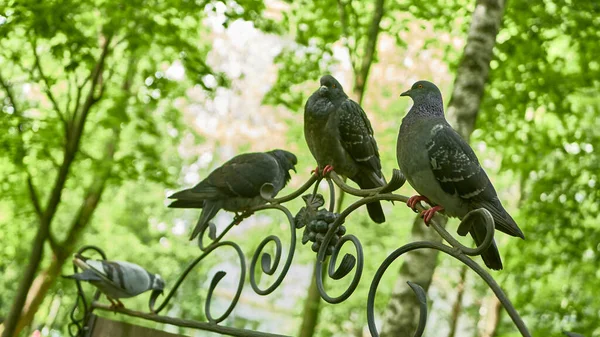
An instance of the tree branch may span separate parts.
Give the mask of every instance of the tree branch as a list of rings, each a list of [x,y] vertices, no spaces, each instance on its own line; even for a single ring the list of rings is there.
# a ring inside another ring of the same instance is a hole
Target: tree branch
[[[17,327],[17,332],[21,331],[24,327],[29,325],[47,293],[60,273],[63,265],[75,249],[75,245],[79,240],[83,231],[89,223],[101,199],[106,183],[111,176],[115,151],[120,139],[120,128],[112,128],[113,136],[106,142],[106,150],[102,160],[96,162],[101,167],[96,172],[93,182],[86,191],[85,196],[75,216],[72,221],[65,239],[60,245],[54,239],[51,232],[48,237],[52,245],[52,239],[60,249],[55,250],[55,254],[50,265],[43,271],[36,278],[27,297],[27,301]],[[132,56],[129,61],[127,71],[122,86],[123,93],[122,101],[115,104],[125,110],[131,95],[131,86],[135,75],[137,71],[137,64],[136,59]]]
[[[100,163],[104,168],[93,180],[92,184],[88,187],[83,201],[80,206],[78,211],[71,224],[66,237],[59,245],[61,247],[60,254],[70,254],[81,232],[89,222],[93,213],[97,207],[99,203],[107,181],[111,174],[112,168],[110,164],[113,160],[117,145],[120,138],[120,129],[113,129],[114,134],[106,144],[106,152],[103,159]],[[64,258],[65,256],[57,254],[60,258]]]
[[[348,18],[345,7],[345,5],[342,0],[337,0],[340,22],[342,27],[343,41],[344,45],[348,50],[351,65],[354,75],[356,76],[358,72],[358,68],[354,59],[355,57],[355,45],[354,48],[350,45],[350,36]]]
[[[27,180],[28,189],[31,201],[35,211],[36,215],[41,219],[43,212],[40,205],[38,194],[35,187],[33,183],[33,179],[30,173],[30,172],[25,169],[26,170]]]
[[[73,119],[72,137],[66,142],[63,161],[58,172],[45,209],[39,223],[39,227],[32,245],[32,250],[29,259],[29,263],[19,284],[18,289],[13,302],[6,321],[4,323],[3,337],[14,337],[22,311],[37,270],[43,257],[43,250],[44,242],[48,239],[50,231],[50,225],[59,205],[64,187],[72,164],[79,147],[81,138],[88,113],[92,107],[97,102],[94,99],[94,92],[98,83],[99,75],[102,70],[109,51],[108,47],[112,36],[108,36],[105,40],[102,46],[102,51],[97,63],[92,72],[90,77],[92,81],[86,100],[82,108],[80,116]]]
[[[30,39],[30,41],[34,57],[34,67],[38,72],[44,84],[44,91],[51,102],[55,111],[63,124],[64,130],[68,138],[69,133],[68,124],[64,114],[58,104],[53,94],[51,89],[51,85],[48,78],[45,74],[42,68],[39,56],[37,53],[37,39],[34,37]]]
[[[355,76],[355,84],[354,89],[358,96],[359,103],[361,103],[364,95],[364,89],[375,53],[378,37],[380,30],[380,25],[384,12],[384,0],[376,0],[375,7],[372,19],[367,34],[367,39],[361,65],[360,64],[358,76]]]

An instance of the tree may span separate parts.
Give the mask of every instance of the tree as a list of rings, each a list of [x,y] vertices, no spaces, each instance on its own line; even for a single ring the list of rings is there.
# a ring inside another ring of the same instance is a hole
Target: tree
[[[493,56],[493,50],[504,12],[504,0],[478,0],[473,14],[463,55],[457,70],[453,91],[447,110],[447,114],[462,137],[468,140],[474,129],[490,68],[490,62]],[[406,281],[418,282],[425,290],[429,287],[436,264],[437,251],[430,250],[411,254],[402,265],[384,320],[382,336],[388,336],[411,335],[416,328],[419,307],[415,297],[410,288],[406,286]],[[421,219],[417,217],[413,224],[413,241],[426,240],[442,241],[433,231],[425,229]]]
[[[594,294],[598,286],[597,270],[599,237],[596,224],[599,215],[598,202],[600,198],[597,187],[599,158],[595,146],[599,141],[598,127],[600,104],[597,97],[599,69],[597,62],[598,45],[594,42],[600,9],[595,1],[582,1],[572,7],[568,1],[552,1],[546,4],[532,4],[526,1],[510,1],[506,9],[505,30],[501,33],[491,71],[489,93],[483,103],[483,113],[479,121],[487,145],[502,157],[501,167],[514,171],[519,191],[519,220],[527,239],[508,247],[506,268],[511,270],[502,285],[516,292],[514,303],[539,335],[557,335],[560,330],[574,331],[586,335],[597,333],[597,315],[593,314],[600,306]],[[501,320],[495,333],[500,336],[508,334],[506,322]],[[501,126],[501,133],[494,132]]]
[[[167,126],[176,129],[180,126],[178,111],[160,104],[172,95],[182,91],[180,85],[159,69],[164,65],[179,60],[186,67],[187,77],[207,90],[212,90],[201,79],[212,71],[202,60],[209,49],[194,42],[204,6],[200,4],[183,4],[176,10],[170,4],[138,2],[125,4],[108,1],[93,3],[65,2],[40,4],[26,1],[12,4],[2,11],[3,22],[1,26],[2,64],[10,64],[0,72],[0,82],[3,93],[3,111],[7,118],[1,121],[10,132],[1,139],[9,149],[3,156],[14,164],[9,173],[19,176],[9,188],[28,192],[31,221],[37,224],[37,231],[32,244],[27,268],[23,274],[11,308],[5,321],[3,336],[13,336],[30,323],[50,287],[56,279],[93,215],[107,185],[142,176],[147,179],[168,182],[165,164],[161,162],[159,148],[154,145],[167,137]],[[47,243],[50,249],[50,264],[38,273]],[[120,148],[123,133],[137,132],[138,139],[127,138],[127,147]],[[216,73],[219,86],[226,82]],[[35,93],[27,92],[32,86]],[[16,205],[24,201],[15,199]],[[39,87],[40,95],[34,95]]]

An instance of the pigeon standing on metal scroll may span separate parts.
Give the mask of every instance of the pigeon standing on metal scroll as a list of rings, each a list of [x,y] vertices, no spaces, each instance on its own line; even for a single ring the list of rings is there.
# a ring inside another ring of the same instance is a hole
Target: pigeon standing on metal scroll
[[[246,153],[234,157],[213,171],[203,180],[194,187],[177,192],[168,197],[172,199],[178,199],[168,206],[172,208],[203,208],[200,217],[189,239],[192,240],[208,226],[209,222],[221,208],[232,212],[242,212],[252,207],[267,203],[261,196],[260,191],[262,186],[267,183],[273,185],[273,196],[277,194],[287,183],[291,178],[289,170],[294,170],[298,160],[295,155],[287,151],[277,149],[272,151],[262,153]]]
[[[356,183],[363,189],[369,189],[384,186],[386,182],[381,169],[381,164],[377,144],[373,135],[373,130],[366,114],[359,104],[348,98],[339,82],[332,75],[325,75],[320,80],[321,87],[311,95],[306,103],[304,113],[304,134],[309,148],[318,165],[317,173],[321,167],[323,176],[332,171],[347,177]],[[384,223],[385,217],[380,202],[376,201],[366,205],[368,212],[372,220],[377,223]]]
[[[152,306],[158,296],[163,293],[165,283],[159,274],[152,274],[140,266],[129,262],[119,261],[93,260],[79,255],[75,255],[72,262],[83,271],[72,275],[62,276],[65,278],[74,279],[91,283],[107,296],[113,307],[124,307],[119,299],[133,297],[152,289],[151,300]]]
[[[433,206],[422,214],[426,223],[430,221],[436,211],[444,211],[448,216],[462,218],[471,210],[482,208],[487,209],[493,217],[496,229],[512,236],[524,238],[522,231],[502,206],[494,188],[470,146],[445,120],[441,92],[432,82],[420,81],[414,84],[411,89],[400,95],[412,97],[414,104],[402,122],[399,133],[397,147],[397,158],[400,168],[413,188],[420,194],[409,199],[407,205],[413,209],[421,199]],[[502,269],[502,262],[495,242],[481,255],[488,268],[498,270]],[[485,228],[475,225],[471,229],[471,234],[477,244],[481,244],[485,237]]]

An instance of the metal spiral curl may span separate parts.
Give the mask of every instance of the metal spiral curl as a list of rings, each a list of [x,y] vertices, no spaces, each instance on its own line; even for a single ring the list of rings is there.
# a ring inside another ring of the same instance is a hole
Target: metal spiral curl
[[[86,329],[85,322],[87,322],[91,313],[91,308],[88,304],[83,289],[79,280],[75,280],[77,289],[77,298],[74,305],[69,314],[70,319],[71,321],[68,326],[69,335],[73,337],[79,336],[83,336]],[[86,251],[91,250],[96,252],[101,256],[103,260],[106,260],[106,255],[100,248],[90,245],[86,245],[78,250],[76,254],[80,255]],[[99,291],[96,291],[92,301],[96,301],[101,295]],[[78,273],[78,268],[74,263],[73,266],[74,273]],[[82,312],[83,314],[80,318],[76,318],[77,312]]]
[[[240,274],[237,288],[233,299],[228,307],[222,315],[217,318],[214,318],[211,313],[211,303],[213,292],[220,280],[226,276],[226,271],[221,271],[217,272],[211,281],[205,302],[205,315],[210,323],[218,324],[228,317],[235,307],[236,306],[242,292],[245,278],[246,268],[245,258],[240,246],[230,241],[224,241],[215,245],[215,249],[222,246],[229,246],[235,249],[241,265],[240,270]]]
[[[270,235],[261,242],[257,248],[250,263],[250,283],[254,291],[260,295],[267,295],[276,289],[281,283],[285,277],[291,265],[294,255],[296,243],[296,230],[294,222],[294,218],[286,207],[276,204],[260,206],[257,209],[277,209],[281,211],[287,216],[290,228],[290,245],[287,256],[282,271],[273,284],[265,289],[261,289],[257,283],[255,277],[256,264],[260,255],[261,257],[261,271],[268,275],[273,275],[279,266],[282,254],[282,246],[281,241],[276,235]],[[276,249],[274,258],[273,259],[269,253],[262,251],[269,242],[274,242]]]
[[[397,249],[386,258],[380,266],[375,274],[372,282],[370,288],[367,301],[367,319],[370,333],[374,337],[380,336],[376,327],[374,315],[374,304],[377,288],[384,274],[390,265],[397,259],[404,254],[411,251],[424,248],[433,249],[443,252],[462,262],[479,275],[490,287],[506,310],[516,326],[523,336],[527,337],[531,336],[524,323],[512,304],[500,287],[486,270],[466,255],[478,255],[489,247],[493,241],[494,235],[494,222],[492,217],[488,210],[481,208],[470,212],[464,217],[459,226],[459,235],[466,235],[473,224],[474,224],[473,217],[481,217],[483,220],[483,224],[486,228],[486,237],[483,243],[475,248],[466,247],[453,238],[446,230],[434,221],[431,222],[432,226],[444,239],[450,243],[450,246],[441,243],[428,241],[411,242]],[[424,330],[424,324],[421,323],[427,320],[423,310],[421,308],[421,314],[419,327],[414,336],[420,337]]]
[[[344,292],[338,296],[334,297],[330,296],[326,291],[323,284],[322,269],[322,265],[325,261],[327,248],[338,228],[353,211],[364,205],[377,200],[388,200],[383,198],[389,198],[393,195],[387,193],[397,190],[404,184],[406,180],[403,174],[399,170],[395,169],[392,174],[392,178],[389,183],[382,187],[362,190],[354,188],[346,184],[335,172],[331,172],[328,179],[330,195],[330,200],[335,200],[335,190],[333,187],[332,181],[343,191],[352,195],[362,197],[343,211],[328,230],[324,238],[318,253],[316,267],[316,284],[322,298],[329,303],[335,304],[343,302],[352,295],[359,283],[362,275],[364,263],[364,257],[361,242],[356,236],[349,234],[344,236],[335,244],[329,264],[327,273],[329,277],[335,280],[339,280],[345,277],[356,267],[352,280]],[[356,256],[346,253],[343,257],[339,266],[336,270],[336,263],[343,245],[349,241],[353,244],[356,252]],[[330,212],[334,209],[330,206]],[[383,192],[387,194],[379,194]]]

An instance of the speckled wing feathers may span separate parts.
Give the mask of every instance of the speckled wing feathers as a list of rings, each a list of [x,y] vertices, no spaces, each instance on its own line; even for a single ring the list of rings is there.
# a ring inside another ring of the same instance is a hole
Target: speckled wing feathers
[[[471,204],[473,208],[485,207],[492,214],[497,229],[507,234],[523,238],[523,234],[514,221],[501,205],[495,190],[483,168],[481,167],[473,150],[446,122],[434,126],[431,131],[431,137],[426,146],[433,174],[444,191],[449,194],[457,194],[462,199]]]
[[[463,199],[467,200],[475,198],[486,189],[489,182],[485,173],[482,169],[473,151],[449,125],[437,124],[431,129],[431,139],[426,143],[426,147],[430,160],[431,168],[436,179],[445,192],[451,194],[457,193]]]
[[[339,130],[342,145],[354,160],[360,165],[375,173],[378,178],[382,179],[381,166],[377,144],[373,136],[373,130],[364,110],[354,101],[348,99],[340,105],[340,115]]]

